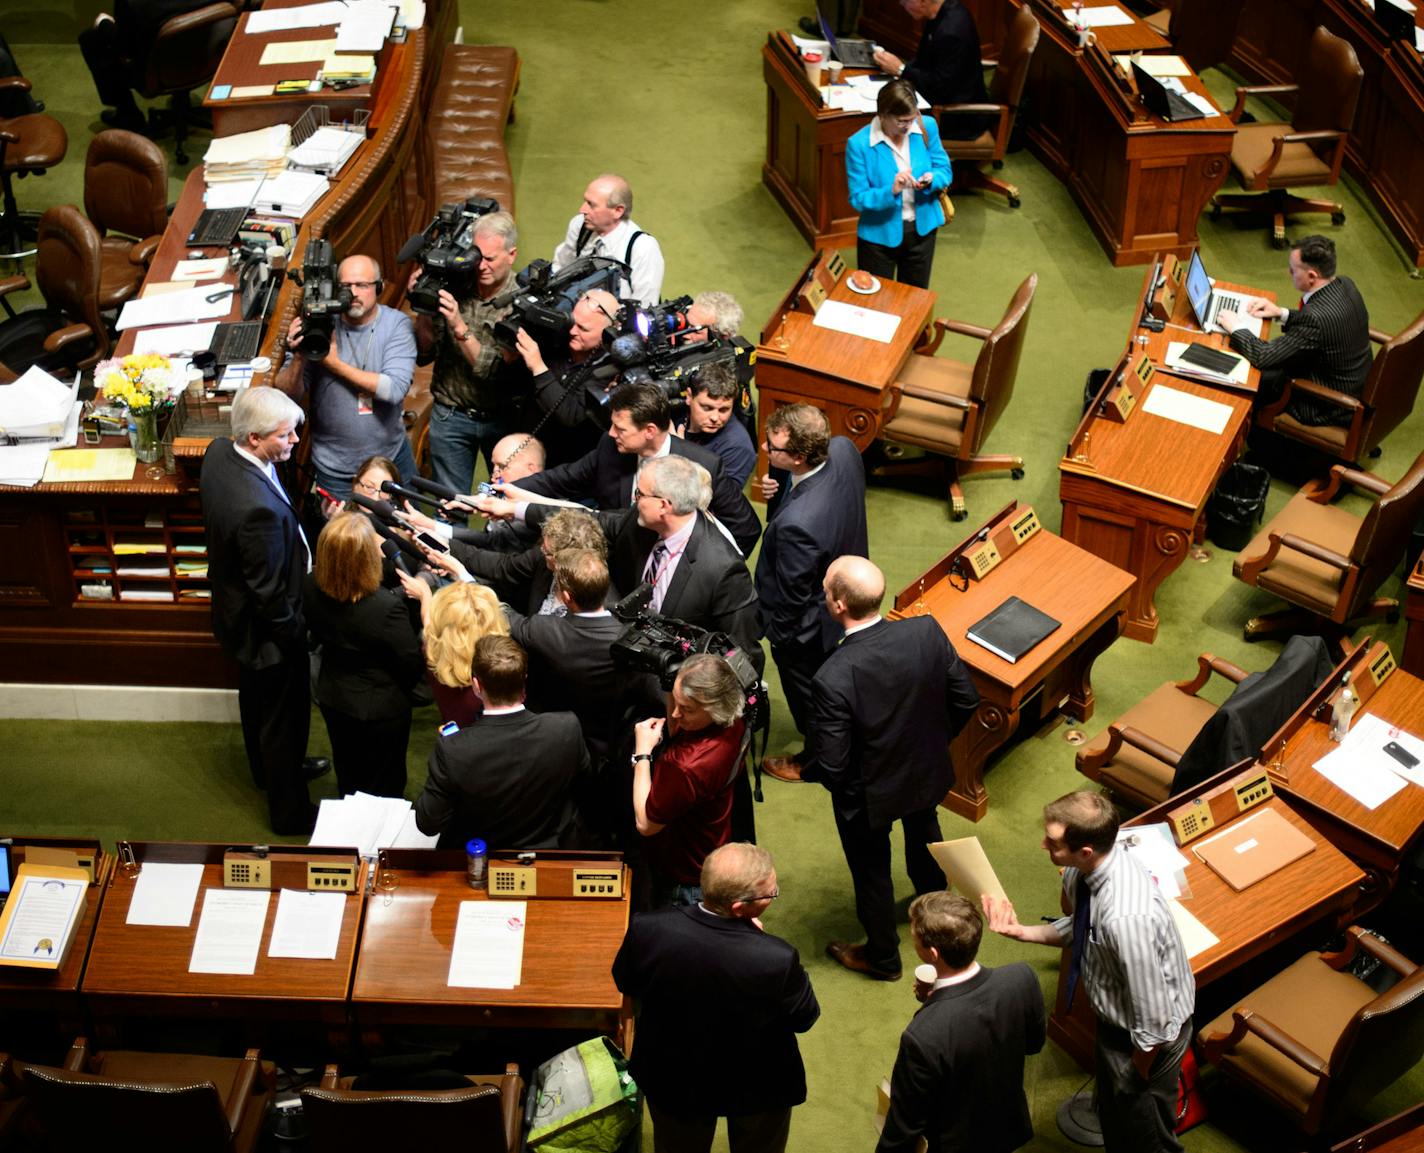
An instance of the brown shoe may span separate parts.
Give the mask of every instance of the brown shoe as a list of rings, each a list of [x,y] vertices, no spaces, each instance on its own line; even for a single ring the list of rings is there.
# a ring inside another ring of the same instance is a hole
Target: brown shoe
[[[892,970],[879,968],[871,963],[865,955],[865,945],[834,941],[827,945],[826,954],[846,968],[880,981],[899,981],[903,972],[900,966]]]
[[[762,772],[782,781],[793,783],[803,783],[801,772],[801,762],[793,757],[768,757],[763,760],[762,767]]]

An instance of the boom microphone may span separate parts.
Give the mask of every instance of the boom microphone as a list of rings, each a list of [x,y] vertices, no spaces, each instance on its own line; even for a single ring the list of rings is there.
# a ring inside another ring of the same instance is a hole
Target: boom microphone
[[[438,499],[390,480],[386,480],[381,483],[381,491],[406,500],[433,507],[437,517],[449,520]]]
[[[396,509],[389,501],[374,499],[359,493],[353,492],[351,496],[352,501],[370,513],[380,522],[393,526],[399,523],[396,517]]]

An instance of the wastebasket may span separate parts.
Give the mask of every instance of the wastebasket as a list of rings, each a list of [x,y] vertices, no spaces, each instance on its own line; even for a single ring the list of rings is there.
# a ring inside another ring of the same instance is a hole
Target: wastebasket
[[[1082,404],[1082,413],[1086,413],[1111,373],[1111,369],[1105,368],[1097,368],[1090,371],[1085,381]]]
[[[1237,553],[1248,544],[1262,520],[1269,487],[1270,477],[1268,470],[1262,467],[1238,461],[1230,466],[1223,475],[1207,506],[1208,536],[1220,548]]]

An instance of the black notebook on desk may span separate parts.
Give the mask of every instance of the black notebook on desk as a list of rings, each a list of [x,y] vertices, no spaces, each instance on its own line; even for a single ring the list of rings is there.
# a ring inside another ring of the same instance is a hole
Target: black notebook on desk
[[[992,612],[971,626],[967,631],[968,638],[1010,663],[1015,663],[1042,640],[1060,627],[1060,622],[1016,597],[1011,597]]]

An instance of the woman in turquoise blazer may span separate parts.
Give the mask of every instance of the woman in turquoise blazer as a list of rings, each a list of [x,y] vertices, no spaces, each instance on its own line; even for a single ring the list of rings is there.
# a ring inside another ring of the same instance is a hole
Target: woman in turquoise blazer
[[[928,288],[937,230],[946,221],[937,196],[952,183],[951,168],[933,118],[926,120],[919,116],[915,91],[907,80],[893,80],[882,86],[877,99],[877,118],[848,140],[846,160],[850,204],[860,213],[857,231],[857,264],[865,271],[919,287]]]

